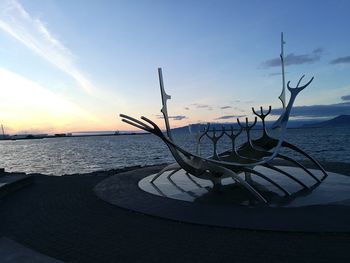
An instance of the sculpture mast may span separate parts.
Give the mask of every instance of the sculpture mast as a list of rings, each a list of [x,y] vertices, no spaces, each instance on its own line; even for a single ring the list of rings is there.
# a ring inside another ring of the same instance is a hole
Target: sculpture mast
[[[283,36],[283,32],[281,32],[281,51],[280,55],[282,71],[282,91],[279,97],[282,103],[282,107],[284,108],[286,107],[286,103],[285,86],[285,78],[284,61],[284,45],[286,42],[284,40]]]
[[[4,138],[5,138],[5,134],[3,124],[1,124],[2,131],[3,137]]]
[[[161,111],[164,117],[164,119],[166,127],[167,135],[170,140],[172,140],[171,132],[170,127],[168,115],[167,108],[167,100],[171,99],[171,96],[167,94],[166,93],[164,87],[162,72],[162,68],[158,68],[158,72],[160,85],[161,94],[162,102],[162,107]]]

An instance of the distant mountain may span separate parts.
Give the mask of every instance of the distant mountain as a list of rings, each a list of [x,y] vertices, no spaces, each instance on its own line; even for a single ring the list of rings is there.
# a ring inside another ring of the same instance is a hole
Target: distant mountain
[[[230,129],[232,125],[234,128],[235,129],[239,129],[239,127],[237,123],[210,123],[210,129],[214,128],[217,130],[221,130],[223,126],[227,129]],[[175,128],[172,129],[172,132],[177,133],[181,133],[186,132],[184,133],[189,133],[190,131],[189,125],[187,126],[186,126]],[[191,125],[191,129],[194,133],[195,132],[200,128],[202,132],[206,127],[206,124],[193,124]]]
[[[324,127],[345,126],[349,125],[350,127],[350,115],[341,115],[339,116],[334,118],[330,120],[319,122],[315,122],[315,120],[309,120],[311,119],[303,120],[289,120],[288,124],[288,128],[303,128]],[[231,125],[232,126],[236,129],[240,129],[237,123],[211,123],[210,126],[211,128],[215,127],[218,130],[222,128],[223,125],[226,129],[230,129]],[[189,131],[189,126],[186,126],[182,127],[178,127],[171,130],[175,133],[179,132],[182,133],[184,132],[188,133]],[[194,131],[198,130],[199,124],[193,124],[191,126]],[[261,122],[258,122],[254,128],[256,129],[260,129],[261,127]],[[273,123],[275,122],[273,121],[269,121],[265,123],[267,124],[267,128],[268,127]],[[203,130],[205,129],[206,125],[202,124],[200,128]]]
[[[315,127],[333,127],[346,126],[350,126],[350,115],[341,115],[329,120],[316,123],[303,125],[303,127],[308,127],[306,128]]]

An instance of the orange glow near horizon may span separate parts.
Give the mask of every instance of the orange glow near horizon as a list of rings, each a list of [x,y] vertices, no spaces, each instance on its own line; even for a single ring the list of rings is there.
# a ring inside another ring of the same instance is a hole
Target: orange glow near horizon
[[[2,110],[0,113],[0,121],[4,126],[7,133],[50,133],[88,129],[91,127],[98,127],[99,122],[96,117],[88,113],[76,105],[46,89],[38,84],[14,73],[0,68],[0,81],[3,88],[0,95]]]
[[[98,116],[88,112],[64,98],[52,92],[35,82],[0,67],[0,81],[3,87],[0,96],[2,110],[0,113],[0,123],[4,125],[5,133],[9,134],[30,133],[49,133],[47,134],[86,131],[112,131],[116,130],[125,131],[135,131],[139,130],[121,121],[117,113],[112,113],[107,116]],[[174,127],[178,127],[187,124],[185,120],[174,122]],[[160,127],[164,127],[162,119],[155,119],[155,121]],[[133,111],[130,115],[137,116]],[[154,119],[151,115],[150,118]]]

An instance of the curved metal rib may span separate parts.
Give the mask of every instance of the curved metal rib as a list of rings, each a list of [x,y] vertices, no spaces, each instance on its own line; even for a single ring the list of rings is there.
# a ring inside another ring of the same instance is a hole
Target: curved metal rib
[[[323,173],[323,178],[319,179],[304,166],[295,160],[288,157],[280,154],[277,155],[278,158],[279,156],[283,159],[285,159],[293,163],[302,169],[316,180],[319,182],[324,180],[328,175],[324,168],[312,157],[296,146],[286,141],[284,141],[281,147],[288,148],[297,152],[301,154],[308,159]],[[278,141],[275,139],[271,137],[270,137],[268,133],[264,134],[258,139],[252,141],[253,145],[256,145],[263,148],[267,151],[271,150],[273,148],[277,145]]]
[[[165,197],[166,197],[168,196],[161,191],[161,190],[155,183],[151,182],[150,185],[161,195]]]
[[[262,166],[266,167],[273,170],[285,175],[300,185],[304,188],[309,189],[309,187],[301,181],[290,174],[280,169],[269,164],[263,164]]]
[[[180,170],[182,169],[180,168],[178,169],[176,169],[172,171],[172,172],[167,175],[167,179],[170,179],[172,175],[173,175]]]
[[[185,193],[191,197],[193,198],[197,198],[199,196],[194,193],[190,191],[187,191],[185,190],[176,183],[169,177],[168,179],[171,184],[181,192]]]
[[[260,177],[269,182],[283,192],[286,196],[290,196],[291,195],[288,190],[287,190],[277,183],[271,179],[259,172],[255,170],[247,168],[246,170],[245,168],[246,172],[248,172],[254,174]]]
[[[291,158],[290,158],[287,156],[280,154],[276,156],[279,158],[284,159],[290,162],[291,162],[296,165],[303,170],[308,174],[315,180],[319,183],[320,182],[322,181],[319,179],[304,166],[302,164],[295,160]]]
[[[263,203],[267,203],[267,200],[260,194],[258,190],[257,190],[247,182],[241,178],[234,172],[233,171],[221,166],[216,166],[216,165],[214,166],[215,170],[220,171],[223,175],[225,177],[230,177],[235,181],[245,188],[259,200],[263,202]],[[209,165],[209,166],[210,167],[212,164]]]
[[[150,181],[150,183],[152,183],[160,176],[164,173],[164,172],[173,170],[177,170],[181,169],[181,168],[178,163],[174,163],[169,165],[168,165],[165,167],[154,176]]]
[[[296,146],[288,142],[284,141],[282,145],[282,146],[293,150],[305,156],[306,157],[316,165],[322,172],[324,176],[321,179],[322,182],[328,175],[326,171],[313,157],[309,155],[305,152]]]
[[[198,188],[202,188],[207,189],[201,185],[193,179],[189,173],[185,172],[185,174],[189,179],[189,180],[195,184]]]

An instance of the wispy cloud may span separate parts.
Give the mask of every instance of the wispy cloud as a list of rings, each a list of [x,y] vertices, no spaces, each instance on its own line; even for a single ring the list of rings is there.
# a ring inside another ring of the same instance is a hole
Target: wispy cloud
[[[343,101],[347,101],[350,100],[350,95],[344,95],[346,96],[342,96],[341,98]]]
[[[321,105],[301,106],[297,106],[293,107],[291,114],[292,117],[331,117],[341,115],[350,115],[350,102],[345,102],[343,103],[332,104],[326,105]],[[273,109],[271,112],[272,115],[279,115],[282,113],[283,109]]]
[[[210,106],[209,105],[201,104],[195,104],[196,108],[210,108]]]
[[[183,115],[177,115],[173,116],[168,116],[168,118],[173,120],[176,121],[181,121],[179,120],[187,119],[187,117]],[[157,115],[157,118],[159,119],[163,119],[165,118],[161,115]]]
[[[206,109],[211,111],[212,110],[213,110],[212,106],[207,104],[201,104],[196,103],[192,104],[189,106],[193,106],[198,109]]]
[[[280,76],[283,74],[280,72],[273,72],[275,73],[270,73],[269,76]],[[286,74],[290,72],[285,72]]]
[[[221,116],[217,118],[214,119],[216,120],[224,120],[238,118],[244,117],[247,115],[223,115],[225,116]]]
[[[297,55],[293,53],[288,54],[284,59],[285,65],[291,65],[308,64],[313,63],[320,60],[323,50],[322,48],[318,48],[314,50],[309,54],[305,54]],[[275,58],[266,61],[262,63],[262,67],[264,68],[277,67],[281,66],[281,63],[280,58]]]
[[[344,57],[340,57],[335,59],[330,62],[330,64],[341,64],[350,63],[350,56],[346,56]]]
[[[233,107],[230,106],[224,106],[220,107],[220,109],[229,109]]]
[[[90,94],[93,92],[93,86],[89,79],[82,73],[76,65],[74,56],[71,51],[67,48],[56,38],[52,34],[44,23],[40,19],[33,17],[24,9],[22,5],[15,0],[5,0],[0,2],[0,29],[4,31],[19,41],[31,50],[50,63],[64,72],[75,80],[84,91]]]

